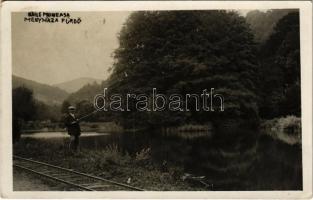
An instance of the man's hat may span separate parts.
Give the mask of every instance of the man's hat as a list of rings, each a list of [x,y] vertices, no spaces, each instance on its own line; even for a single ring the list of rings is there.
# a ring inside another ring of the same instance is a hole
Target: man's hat
[[[68,110],[74,110],[77,109],[73,106],[70,106],[69,105]]]

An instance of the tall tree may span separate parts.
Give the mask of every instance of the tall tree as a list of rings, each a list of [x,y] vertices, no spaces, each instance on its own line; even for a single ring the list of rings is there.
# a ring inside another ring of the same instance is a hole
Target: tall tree
[[[262,116],[269,118],[291,114],[300,115],[301,103],[300,96],[300,47],[299,12],[291,12],[280,20],[275,27],[273,33],[261,48],[261,63],[262,67],[260,72],[262,80],[262,85],[261,89],[262,93],[262,99],[260,111]]]
[[[64,114],[68,113],[68,109],[70,105],[71,105],[69,101],[65,100],[66,101],[63,101],[61,108],[61,113]]]
[[[163,124],[180,123],[186,121],[197,121],[206,117],[207,122],[220,116],[225,117],[257,118],[256,91],[255,83],[257,67],[255,56],[255,46],[251,32],[243,17],[234,12],[218,11],[148,11],[133,13],[126,22],[120,33],[119,39],[120,45],[115,54],[115,63],[113,67],[113,73],[110,79],[110,92],[123,94],[127,92],[151,94],[152,88],[157,88],[159,92],[169,95],[173,93],[184,95],[188,93],[196,93],[200,94],[203,89],[215,88],[217,93],[225,95],[225,113],[213,114],[214,118],[207,112],[190,112],[182,114],[178,112],[151,112],[123,112],[120,117],[128,120],[135,116],[140,119],[145,119],[153,124]],[[134,120],[134,126],[141,120]]]
[[[36,108],[35,101],[33,97],[33,92],[27,88],[25,87],[18,87],[12,90],[12,115],[13,121],[12,119],[13,133],[13,142],[15,142],[19,140],[21,132],[20,133],[21,128],[21,124],[22,122],[31,120],[35,118],[36,116]]]

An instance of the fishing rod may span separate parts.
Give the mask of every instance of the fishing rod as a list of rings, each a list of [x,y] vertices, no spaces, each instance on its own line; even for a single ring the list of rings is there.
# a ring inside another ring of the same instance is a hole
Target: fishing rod
[[[100,111],[102,109],[96,109],[98,110],[94,110],[94,111],[83,116],[77,119],[76,121],[80,121],[85,118],[86,118]]]

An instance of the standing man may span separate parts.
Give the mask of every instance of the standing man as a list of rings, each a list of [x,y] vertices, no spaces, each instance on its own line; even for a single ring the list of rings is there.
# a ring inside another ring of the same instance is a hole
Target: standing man
[[[65,118],[65,125],[67,129],[69,136],[70,134],[70,139],[69,148],[70,150],[73,149],[76,151],[77,151],[79,143],[79,137],[81,133],[81,131],[80,127],[79,122],[76,117],[75,114],[76,110],[74,106],[69,106],[68,109],[68,114]]]

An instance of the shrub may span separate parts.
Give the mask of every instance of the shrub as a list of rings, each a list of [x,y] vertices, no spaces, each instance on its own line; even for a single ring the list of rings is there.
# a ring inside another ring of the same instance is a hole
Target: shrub
[[[294,116],[288,116],[281,118],[277,118],[263,122],[262,126],[261,126],[265,132],[265,134],[271,135],[274,138],[276,138],[286,143],[291,144],[301,144],[301,118]]]
[[[146,160],[150,158],[150,148],[148,148],[144,149],[146,148],[143,149],[140,151],[136,153],[136,155],[135,160],[138,161]]]
[[[301,118],[294,116],[286,116],[288,117],[278,119],[278,123],[279,129],[283,131],[288,134],[299,134],[297,133],[301,132]]]

